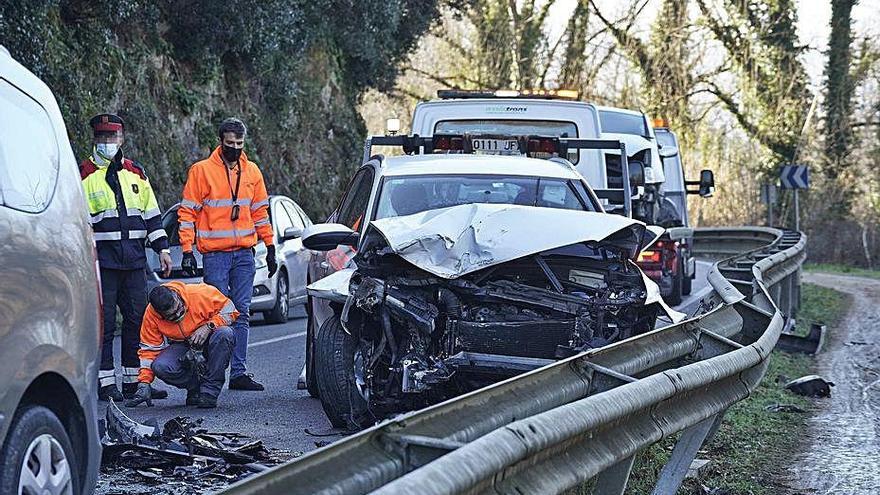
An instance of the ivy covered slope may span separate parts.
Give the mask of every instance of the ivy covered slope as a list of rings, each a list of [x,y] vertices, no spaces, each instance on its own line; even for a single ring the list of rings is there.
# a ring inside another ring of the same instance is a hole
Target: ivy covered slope
[[[251,130],[246,152],[262,169],[271,193],[291,195],[318,221],[327,214],[361,156],[365,127],[357,111],[358,98],[369,88],[387,89],[395,81],[397,61],[404,56],[437,13],[436,0],[229,0],[5,0],[0,3],[0,44],[51,87],[60,103],[75,153],[82,158],[89,152],[90,130],[86,124],[90,116],[105,111],[117,112],[127,121],[127,155],[143,163],[164,207],[178,201],[189,164],[207,154],[216,144],[215,126],[226,116],[241,116]]]

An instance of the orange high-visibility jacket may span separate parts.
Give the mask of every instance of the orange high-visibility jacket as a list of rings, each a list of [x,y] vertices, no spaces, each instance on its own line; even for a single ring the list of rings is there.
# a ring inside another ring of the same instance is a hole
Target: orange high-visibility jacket
[[[165,320],[149,304],[146,309],[140,332],[140,346],[138,352],[140,361],[139,382],[152,383],[154,376],[151,366],[155,358],[173,342],[182,342],[200,327],[212,321],[217,327],[231,325],[239,315],[233,303],[216,288],[204,283],[189,284],[173,281],[163,284],[181,295],[187,309],[183,319],[176,323]]]
[[[229,170],[222,160],[219,145],[207,159],[197,162],[191,166],[183,192],[183,199],[178,210],[179,236],[183,252],[191,251],[194,240],[200,253],[229,251],[254,247],[258,236],[268,246],[273,244],[273,232],[268,213],[268,196],[262,175],[255,163],[249,161],[243,151],[236,167]],[[233,205],[233,194],[239,171],[241,179],[236,202],[239,206],[239,216],[237,220],[231,220]]]

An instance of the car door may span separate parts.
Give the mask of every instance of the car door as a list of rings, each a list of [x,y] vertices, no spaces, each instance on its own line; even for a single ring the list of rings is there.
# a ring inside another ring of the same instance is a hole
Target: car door
[[[302,244],[301,236],[285,242],[285,254],[289,277],[290,287],[291,304],[298,304],[304,302],[306,294],[307,267],[309,260],[309,253]],[[289,216],[293,227],[301,230],[306,227],[293,202],[287,198],[284,198],[281,203]]]

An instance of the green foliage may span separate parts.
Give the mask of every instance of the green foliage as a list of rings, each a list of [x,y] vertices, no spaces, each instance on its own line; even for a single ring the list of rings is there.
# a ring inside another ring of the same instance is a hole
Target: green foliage
[[[178,201],[189,163],[206,156],[217,143],[216,126],[225,116],[238,115],[250,126],[246,151],[261,167],[271,193],[291,195],[318,221],[335,205],[336,196],[359,161],[365,129],[356,107],[365,89],[387,87],[397,74],[395,67],[436,15],[436,0],[316,0],[216,1],[208,0],[10,0],[0,3],[0,43],[52,88],[61,107],[76,155],[86,157],[92,136],[86,122],[94,113],[114,111],[126,119],[126,154],[143,162],[164,207]]]
[[[831,33],[829,39],[828,57],[825,71],[826,79],[826,92],[825,97],[826,119],[825,125],[826,139],[826,155],[830,162],[825,169],[826,176],[835,179],[846,165],[844,160],[851,151],[853,133],[850,118],[853,108],[854,81],[850,71],[852,55],[851,11],[857,0],[832,0]]]

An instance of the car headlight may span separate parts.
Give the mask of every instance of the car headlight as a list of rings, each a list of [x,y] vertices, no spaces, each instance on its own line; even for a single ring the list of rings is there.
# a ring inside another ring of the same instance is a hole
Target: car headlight
[[[267,267],[266,255],[262,255],[264,256],[260,256],[255,259],[255,268],[258,269]]]

